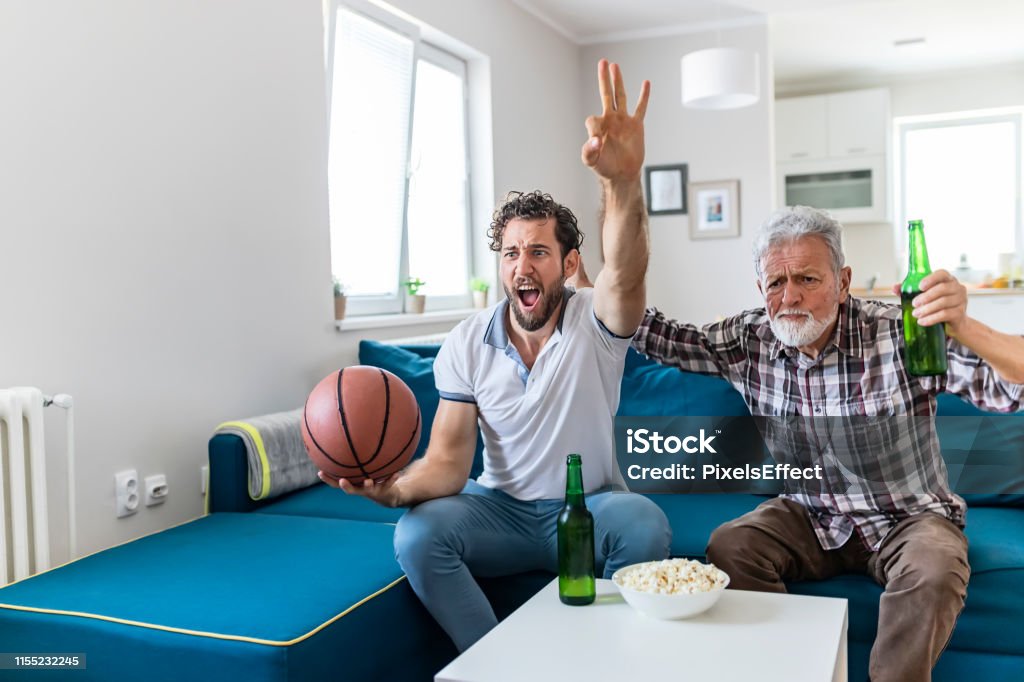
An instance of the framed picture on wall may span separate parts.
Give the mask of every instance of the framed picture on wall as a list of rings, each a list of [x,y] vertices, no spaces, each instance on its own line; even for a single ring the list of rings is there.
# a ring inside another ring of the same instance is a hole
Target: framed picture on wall
[[[739,236],[740,207],[739,202],[739,180],[734,180],[692,183],[688,184],[690,224],[690,239],[712,239]]]
[[[685,214],[687,210],[686,186],[688,173],[686,164],[651,166],[645,167],[645,180],[647,207],[649,215],[677,214]]]

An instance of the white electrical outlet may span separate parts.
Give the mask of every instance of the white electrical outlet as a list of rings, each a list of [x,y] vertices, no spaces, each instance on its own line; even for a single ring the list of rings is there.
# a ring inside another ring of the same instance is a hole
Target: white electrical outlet
[[[164,503],[169,491],[165,475],[163,474],[149,476],[144,479],[145,497],[145,506],[152,506]]]
[[[200,492],[203,497],[207,494],[207,490],[209,473],[208,465],[204,465],[201,467],[200,482]]]
[[[133,469],[115,473],[115,489],[116,514],[119,519],[136,513],[139,503],[139,488],[137,471]]]

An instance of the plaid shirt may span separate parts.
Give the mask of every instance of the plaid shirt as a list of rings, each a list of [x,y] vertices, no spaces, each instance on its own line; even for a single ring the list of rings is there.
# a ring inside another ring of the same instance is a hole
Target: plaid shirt
[[[807,422],[820,417],[846,417],[853,426],[836,438],[834,431],[811,457],[832,466],[825,466],[825,484],[813,491],[786,494],[805,507],[822,548],[841,548],[856,531],[866,546],[875,551],[887,533],[902,519],[923,512],[938,513],[963,528],[966,512],[965,500],[951,492],[934,425],[937,393],[951,392],[986,410],[1006,412],[1023,409],[1024,385],[1008,383],[971,350],[949,338],[947,345],[948,371],[944,377],[912,377],[904,368],[901,307],[850,297],[839,306],[835,336],[829,345],[814,359],[784,345],[773,335],[765,308],[751,310],[700,328],[672,320],[650,307],[632,342],[635,349],[660,363],[692,372],[723,377],[741,393],[753,416],[768,418],[766,441],[771,451],[802,459],[794,440],[802,440],[806,450],[811,428],[785,428],[785,419]]]

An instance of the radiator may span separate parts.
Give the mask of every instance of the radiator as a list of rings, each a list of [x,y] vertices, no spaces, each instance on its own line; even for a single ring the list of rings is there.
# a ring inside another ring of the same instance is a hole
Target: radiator
[[[68,395],[59,395],[51,399],[36,388],[19,387],[0,390],[0,508],[4,525],[0,531],[0,586],[50,568],[49,543],[49,529],[46,494],[47,474],[43,418],[45,407],[53,403],[67,410],[68,462],[69,558],[75,557],[73,440],[72,401]]]

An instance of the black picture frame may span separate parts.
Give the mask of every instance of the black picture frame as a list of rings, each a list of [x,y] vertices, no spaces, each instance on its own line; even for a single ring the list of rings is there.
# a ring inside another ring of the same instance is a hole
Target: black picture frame
[[[687,198],[688,164],[670,164],[646,166],[644,176],[645,192],[648,214],[653,215],[686,214],[688,210]]]

